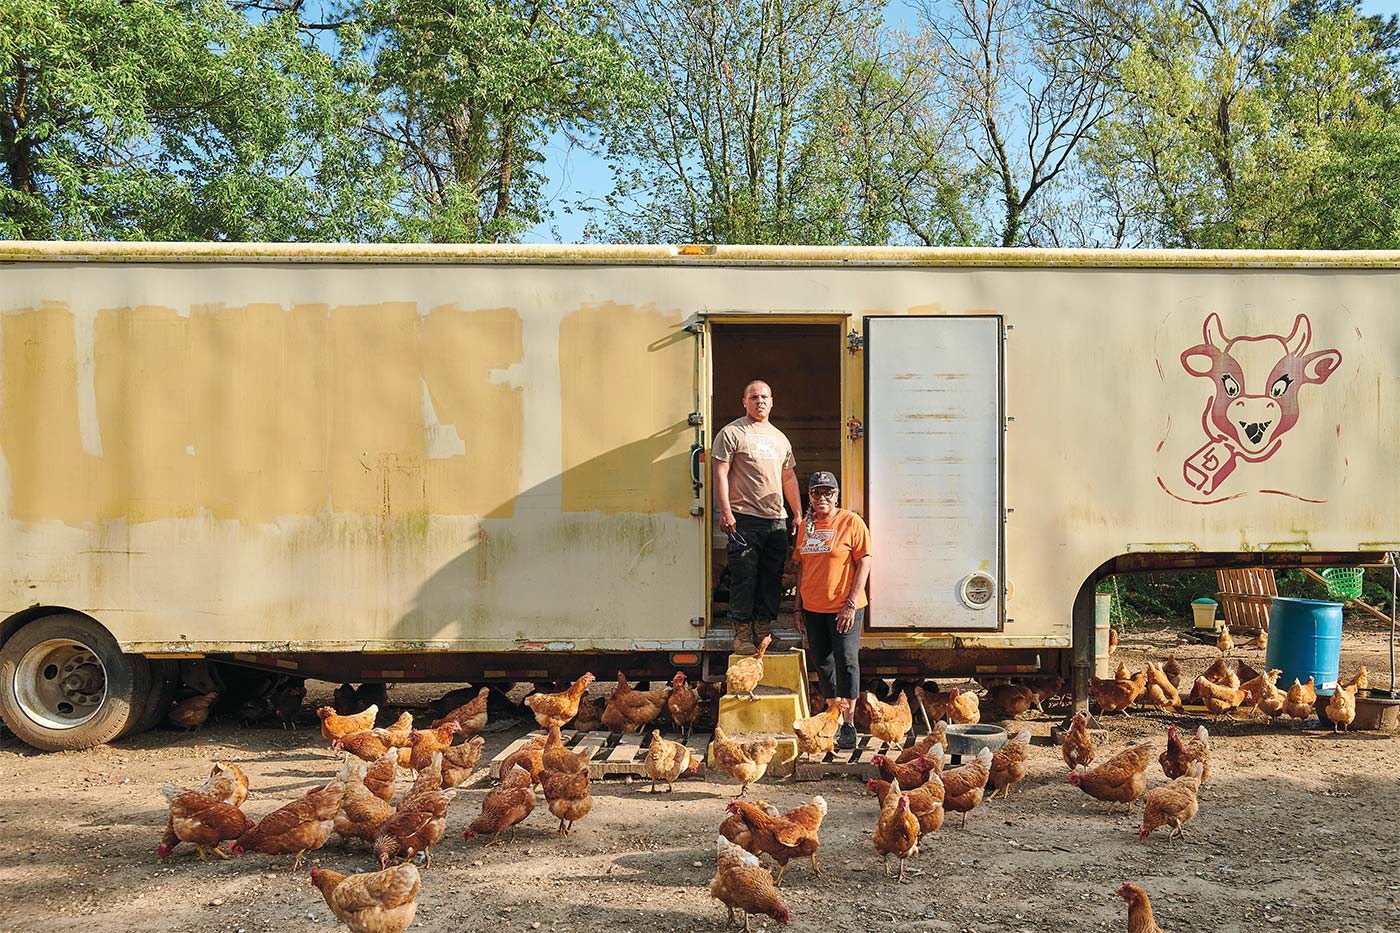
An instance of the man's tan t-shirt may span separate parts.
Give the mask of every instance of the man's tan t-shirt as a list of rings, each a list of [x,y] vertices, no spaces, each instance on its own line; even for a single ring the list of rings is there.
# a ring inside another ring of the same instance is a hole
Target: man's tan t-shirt
[[[795,461],[790,443],[784,434],[769,422],[757,422],[745,415],[728,424],[716,435],[712,450],[713,460],[730,463],[728,476],[731,508],[733,512],[780,520],[784,516],[782,477],[785,468],[795,468]]]

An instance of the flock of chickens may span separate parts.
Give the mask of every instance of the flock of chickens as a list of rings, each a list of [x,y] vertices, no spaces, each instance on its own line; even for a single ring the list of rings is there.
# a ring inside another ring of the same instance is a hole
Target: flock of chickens
[[[333,913],[356,933],[402,933],[413,921],[421,880],[414,856],[431,866],[431,849],[446,833],[448,805],[480,760],[487,717],[487,689],[474,697],[420,730],[407,712],[389,727],[376,728],[377,704],[346,716],[327,706],[317,710],[323,736],[348,758],[336,777],[255,822],[242,811],[248,777],[234,764],[217,761],[205,783],[190,789],[164,784],[170,815],[157,854],[167,859],[181,842],[194,846],[198,856],[294,855],[293,869],[334,835],[370,845],[380,870],[348,875],[313,867],[311,878]],[[947,722],[978,722],[981,700],[975,692],[914,690],[933,729],[907,745],[914,721],[907,692],[888,704],[867,691],[857,704],[854,719],[892,750],[873,759],[878,775],[866,787],[880,803],[871,839],[888,877],[893,856],[901,883],[923,837],[940,829],[949,810],[966,817],[990,797],[1006,794],[1026,775],[1031,733],[1023,727],[995,753],[987,749],[960,766],[944,769]],[[790,919],[779,888],[790,862],[809,860],[814,874],[827,802],[821,795],[785,812],[746,796],[749,786],[763,777],[777,750],[777,740],[732,738],[716,727],[712,751],[714,764],[740,784],[716,837],[716,873],[709,890],[748,931],[752,915]],[[502,762],[500,777],[463,833],[465,840],[487,835],[491,846],[526,819],[540,803],[536,787],[564,836],[593,809],[588,764],[594,749],[566,749],[559,729],[587,712],[586,692],[594,677],[587,673],[564,692],[531,694],[524,702],[547,734],[527,743]],[[1165,826],[1177,838],[1199,810],[1198,789],[1210,779],[1210,740],[1204,725],[1184,741],[1171,724],[1164,752],[1140,743],[1103,757],[1080,713],[1059,743],[1072,786],[1111,807],[1144,799],[1140,839]],[[642,731],[665,711],[684,735],[699,719],[700,695],[679,672],[672,681],[646,691],[634,689],[622,675],[597,714],[601,724],[614,733]],[[1223,655],[1196,683],[1194,693],[1218,716],[1248,705],[1268,714],[1275,693],[1282,697],[1280,711],[1299,718],[1306,696],[1276,691],[1277,670],[1240,682],[1241,670],[1228,668]],[[1123,710],[1140,699],[1168,710],[1183,707],[1169,661],[1130,676],[1122,665],[1113,680],[1094,680],[1094,695],[1103,711]],[[666,740],[653,728],[644,767],[653,792],[702,767],[687,745]],[[1010,718],[1061,692],[1062,683],[1052,678],[1039,684],[994,684],[985,697]],[[832,700],[821,713],[792,723],[801,754],[831,752],[843,713]],[[730,694],[751,695],[763,675],[763,651],[733,664],[726,678]],[[1130,932],[1159,933],[1146,893],[1130,884],[1117,891],[1128,903]],[[1147,772],[1155,756],[1169,783],[1147,791]],[[411,787],[394,801],[395,780],[401,767],[415,773]]]

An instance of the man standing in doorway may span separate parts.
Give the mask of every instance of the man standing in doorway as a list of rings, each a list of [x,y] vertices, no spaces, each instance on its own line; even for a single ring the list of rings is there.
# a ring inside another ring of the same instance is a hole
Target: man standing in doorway
[[[769,420],[773,405],[772,391],[766,383],[754,380],[745,387],[743,398],[745,414],[718,431],[712,449],[713,479],[721,529],[728,535],[727,553],[730,576],[729,616],[734,632],[734,652],[741,654],[754,654],[757,643],[770,634],[780,606],[782,577],[791,537],[801,520],[801,504],[791,443]],[[793,517],[792,533],[785,518],[784,498]]]

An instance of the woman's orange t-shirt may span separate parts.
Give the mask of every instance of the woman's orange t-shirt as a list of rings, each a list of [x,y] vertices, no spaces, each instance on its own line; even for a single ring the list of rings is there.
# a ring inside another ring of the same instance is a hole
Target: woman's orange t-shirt
[[[845,509],[837,509],[827,520],[814,520],[810,530],[805,520],[798,529],[798,556],[802,565],[801,594],[802,608],[813,612],[836,613],[844,607],[854,580],[856,563],[869,553],[869,530],[859,515]],[[865,607],[867,600],[863,591],[854,595],[856,608]]]

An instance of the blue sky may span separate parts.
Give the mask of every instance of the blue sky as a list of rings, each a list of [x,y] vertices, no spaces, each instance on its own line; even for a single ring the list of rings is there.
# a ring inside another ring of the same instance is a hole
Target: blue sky
[[[548,158],[544,171],[549,181],[545,191],[557,215],[548,223],[538,225],[525,233],[522,239],[527,243],[574,243],[580,241],[586,218],[579,214],[565,214],[561,209],[564,203],[590,197],[601,197],[611,190],[611,178],[602,160],[575,146],[561,133],[552,140],[546,151]],[[1400,0],[1363,0],[1362,7],[1368,14],[1388,16],[1400,14]],[[900,8],[907,10],[907,5],[899,0],[890,0],[890,19],[902,19]]]

